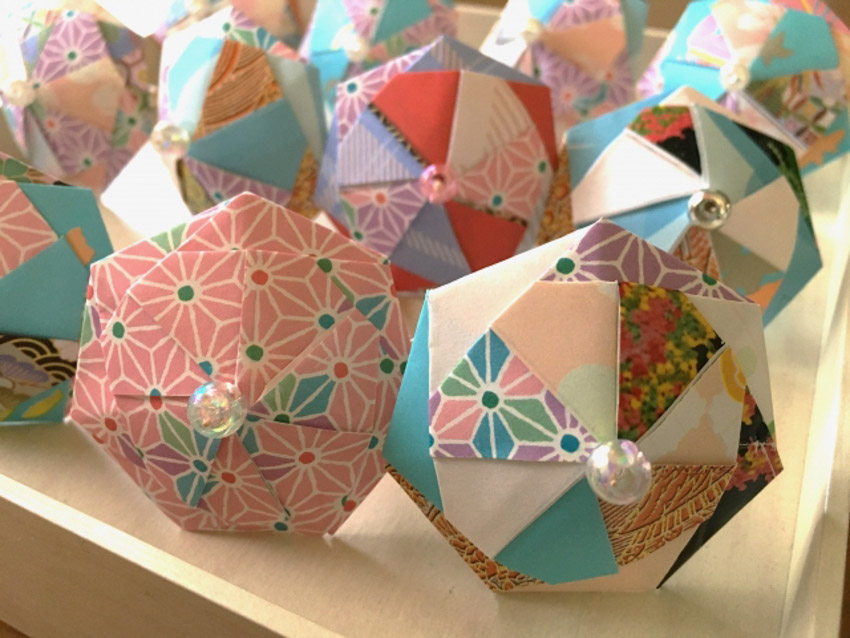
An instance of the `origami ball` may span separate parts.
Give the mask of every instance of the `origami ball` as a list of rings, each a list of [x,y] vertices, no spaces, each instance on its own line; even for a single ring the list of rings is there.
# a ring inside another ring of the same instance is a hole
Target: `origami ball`
[[[442,284],[509,257],[535,243],[555,170],[559,167],[548,87],[451,39],[445,37],[426,47],[341,84],[317,187],[316,201],[344,228],[363,243],[391,259],[399,290],[414,290]]]
[[[0,381],[0,425],[61,421],[76,366],[81,320],[91,262],[113,252],[93,194],[89,190],[66,185],[8,156],[0,154],[0,262]]]
[[[166,124],[183,139],[177,164],[178,177],[184,198],[193,212],[199,212],[244,191],[249,191],[309,216],[317,212],[312,200],[316,177],[327,134],[317,70],[297,60],[295,52],[233,8],[227,8],[167,38],[164,42],[160,80],[160,121],[152,141],[163,151],[166,146],[161,135]]]
[[[71,419],[92,435],[166,515],[189,530],[273,530],[315,534],[332,533],[376,484],[385,469],[381,450],[408,350],[408,341],[388,267],[378,255],[254,194],[244,193],[170,231],[135,244],[94,265],[91,278],[92,295],[87,305]],[[191,427],[187,410],[190,397],[208,383],[235,385],[247,409],[243,425],[231,435],[216,439]]]
[[[822,267],[803,186],[793,150],[779,141],[744,125],[732,114],[692,90],[683,90],[653,107],[657,99],[634,105],[574,128],[566,134],[571,167],[573,220],[579,227],[604,216],[616,222],[760,304],[769,323]]]
[[[727,287],[606,220],[431,292],[421,315],[384,452],[394,476],[477,575],[493,590],[643,590],[658,586],[782,470],[774,439],[770,389],[759,307]],[[585,478],[586,459],[597,446],[617,438],[635,442],[652,464],[652,483],[646,495],[634,505],[617,505],[598,499]]]
[[[322,87],[327,104],[332,108],[338,83],[426,44],[443,34],[454,36],[456,32],[456,19],[451,0],[317,0],[313,15],[299,50],[302,57],[319,67]]]
[[[644,96],[689,85],[729,108],[743,118],[750,127],[777,138],[794,148],[802,169],[809,170],[846,152],[850,147],[847,99],[850,82],[850,30],[821,2],[810,3],[797,0],[699,0],[690,3],[659,53],[639,83],[639,93]]]
[[[2,95],[2,108],[18,145],[31,163],[39,169],[68,181],[100,192],[108,185],[146,141],[156,119],[154,98],[150,92],[156,75],[150,65],[148,43],[134,33],[111,21],[101,12],[97,14],[58,9],[33,11],[18,34],[19,42],[9,54],[10,67]]]
[[[481,47],[482,52],[507,65],[515,67],[539,79],[552,89],[552,103],[558,125],[565,129],[580,121],[609,111],[632,101],[637,77],[635,63],[641,49],[648,8],[645,0],[548,0],[541,2],[526,0],[509,0],[498,21]]]

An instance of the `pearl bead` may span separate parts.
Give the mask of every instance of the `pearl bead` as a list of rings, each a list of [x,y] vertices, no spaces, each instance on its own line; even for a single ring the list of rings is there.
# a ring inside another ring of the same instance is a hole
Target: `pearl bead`
[[[741,92],[750,84],[750,72],[747,66],[741,62],[732,60],[720,68],[720,82],[727,92]]]
[[[451,200],[457,194],[458,188],[456,177],[454,172],[447,164],[429,165],[420,175],[419,182],[420,190],[427,198],[430,203],[437,204],[441,204]]]
[[[544,30],[544,26],[542,22],[530,16],[521,30],[519,35],[529,46],[539,41],[542,37]]]
[[[585,472],[588,482],[599,498],[616,505],[628,505],[638,502],[648,491],[652,481],[651,464],[634,442],[619,439],[597,445],[586,462]]]
[[[688,201],[688,214],[692,223],[706,230],[715,230],[721,227],[729,218],[731,211],[731,202],[724,192],[716,190],[702,190],[693,194]]]
[[[181,158],[187,153],[191,141],[189,133],[183,128],[177,125],[165,121],[161,121],[157,123],[152,132],[150,138],[151,143],[158,152],[163,155],[176,158]]]
[[[21,80],[13,80],[3,90],[3,97],[13,106],[20,108],[25,108],[34,102],[36,98],[36,91],[27,81]]]
[[[209,438],[224,438],[236,432],[242,425],[245,419],[246,407],[245,401],[237,386],[230,383],[211,382],[198,387],[189,399],[187,407],[187,416],[190,424],[195,431]]]
[[[369,41],[352,31],[346,38],[343,44],[343,48],[348,58],[351,62],[358,63],[364,62],[367,58],[369,53],[370,47]]]

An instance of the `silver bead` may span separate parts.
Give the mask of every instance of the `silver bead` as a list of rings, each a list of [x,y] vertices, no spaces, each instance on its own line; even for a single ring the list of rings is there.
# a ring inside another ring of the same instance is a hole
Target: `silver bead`
[[[693,194],[688,201],[688,212],[691,222],[697,226],[706,230],[715,230],[724,225],[731,213],[731,203],[726,194],[718,190],[701,190]]]
[[[156,124],[150,136],[150,141],[153,147],[162,155],[175,158],[181,158],[186,155],[191,141],[189,133],[183,128],[177,125],[165,121],[161,121]]]
[[[3,89],[3,97],[12,105],[19,108],[25,108],[34,102],[36,98],[36,91],[29,82],[22,80],[13,80],[6,85]]]
[[[370,44],[368,40],[360,36],[356,33],[352,31],[345,39],[343,43],[343,48],[348,58],[351,62],[358,63],[364,62],[368,56],[370,48]]]
[[[652,482],[651,464],[635,443],[627,440],[617,439],[597,446],[590,455],[586,463],[585,472],[589,485],[600,499],[617,505],[627,505],[639,502],[647,492]]]
[[[749,69],[746,65],[739,61],[733,60],[724,65],[720,70],[720,80],[722,85],[727,92],[737,93],[745,90],[749,84],[751,78]]]
[[[236,432],[244,423],[246,412],[246,406],[244,398],[236,385],[230,383],[210,382],[197,388],[190,398],[187,405],[187,417],[192,428],[197,432],[209,438],[224,438]]]

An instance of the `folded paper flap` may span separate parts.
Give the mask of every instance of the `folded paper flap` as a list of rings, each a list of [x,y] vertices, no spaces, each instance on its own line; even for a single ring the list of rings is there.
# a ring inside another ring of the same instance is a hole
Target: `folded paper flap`
[[[0,276],[6,275],[49,246],[57,240],[57,235],[32,203],[28,200],[16,182],[3,180],[0,184],[0,196],[5,204],[0,212]]]

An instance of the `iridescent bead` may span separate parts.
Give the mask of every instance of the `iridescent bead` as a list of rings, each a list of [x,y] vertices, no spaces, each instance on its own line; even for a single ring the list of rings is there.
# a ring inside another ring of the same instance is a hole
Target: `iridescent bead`
[[[727,220],[731,213],[731,202],[726,194],[718,190],[701,190],[693,194],[688,201],[688,214],[692,223],[706,230],[715,230],[721,227]]]
[[[29,83],[23,80],[15,80],[8,83],[3,90],[3,96],[11,105],[20,108],[25,108],[34,102],[36,98],[36,91]]]
[[[740,61],[734,60],[729,62],[720,68],[720,82],[727,92],[742,92],[748,85],[751,78],[749,68]]]
[[[545,27],[542,22],[530,16],[518,35],[529,45],[531,45],[537,42],[542,38]]]
[[[229,383],[212,382],[199,386],[191,396],[187,405],[187,416],[190,424],[195,431],[209,438],[224,438],[236,432],[243,424],[246,414],[246,405],[241,393],[236,385]]]
[[[458,190],[457,180],[454,172],[448,165],[440,164],[435,165],[430,165],[424,170],[420,176],[419,181],[420,190],[426,197],[430,203],[441,204],[449,201],[457,194]]]
[[[150,139],[152,146],[161,154],[168,157],[177,158],[181,158],[187,153],[191,141],[189,133],[183,128],[177,125],[164,121],[159,121],[151,133]]]
[[[634,442],[619,439],[597,445],[586,462],[585,473],[590,486],[600,499],[618,505],[628,505],[638,502],[647,492],[652,481],[651,464]]]
[[[351,62],[359,63],[364,62],[367,58],[369,53],[370,47],[369,41],[352,31],[345,39],[343,44],[343,48],[348,58]]]

